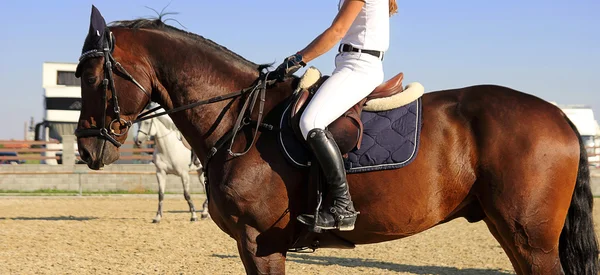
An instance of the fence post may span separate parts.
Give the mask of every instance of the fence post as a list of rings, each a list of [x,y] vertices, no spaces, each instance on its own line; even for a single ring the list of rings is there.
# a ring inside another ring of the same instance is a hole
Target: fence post
[[[75,152],[74,150],[76,139],[74,135],[64,135],[62,138],[62,143],[63,147],[62,152],[62,164],[65,165],[75,165]]]
[[[82,189],[83,191],[82,183],[81,178],[82,180],[82,173],[78,173],[78,186],[79,184],[78,189],[79,193],[77,194],[80,196],[82,196]]]

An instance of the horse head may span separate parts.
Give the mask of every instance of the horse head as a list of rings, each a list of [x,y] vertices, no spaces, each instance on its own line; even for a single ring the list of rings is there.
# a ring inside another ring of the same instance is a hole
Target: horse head
[[[139,122],[138,125],[138,131],[137,131],[135,136],[134,137],[134,141],[136,145],[136,146],[140,147],[152,136],[156,136],[157,134],[157,127],[154,126],[156,126],[155,119],[150,119],[148,120],[144,120]]]
[[[150,137],[159,135],[160,126],[158,122],[158,118],[154,116],[154,118],[142,120],[137,123],[138,129],[134,137],[134,143],[138,146],[142,146],[144,142],[150,139]],[[146,109],[150,109],[147,114],[149,116],[157,114],[157,111],[152,111],[152,109],[159,108],[158,110],[161,112],[164,112],[164,109],[160,108],[157,104],[151,102]]]
[[[149,66],[138,56],[117,46],[115,36],[108,27],[104,19],[96,7],[92,6],[89,31],[84,43],[75,76],[82,78],[81,84],[82,106],[77,128],[75,132],[81,157],[91,169],[99,169],[105,164],[109,164],[119,159],[119,148],[126,139],[128,131],[131,125],[130,121],[136,118],[150,100],[151,94],[151,81],[148,76]]]

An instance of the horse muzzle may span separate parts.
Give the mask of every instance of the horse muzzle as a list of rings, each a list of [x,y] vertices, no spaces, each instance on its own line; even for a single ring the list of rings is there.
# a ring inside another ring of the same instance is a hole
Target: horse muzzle
[[[83,137],[78,139],[78,147],[81,159],[87,164],[89,168],[95,170],[99,170],[104,167],[104,165],[110,164],[118,160],[119,156],[118,148],[112,143],[107,141],[106,139],[95,137]]]

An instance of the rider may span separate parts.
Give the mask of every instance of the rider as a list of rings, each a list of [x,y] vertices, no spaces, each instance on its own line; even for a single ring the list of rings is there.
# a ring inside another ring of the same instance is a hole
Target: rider
[[[352,231],[359,212],[355,210],[351,200],[341,153],[331,134],[326,127],[346,111],[365,97],[384,80],[382,62],[384,52],[389,48],[389,19],[397,10],[396,0],[340,0],[338,7],[339,11],[332,24],[306,47],[295,54],[286,58],[276,70],[281,76],[290,76],[310,61],[327,52],[341,40],[335,60],[335,69],[329,78],[323,83],[307,106],[300,120],[300,129],[310,148],[319,163],[328,183],[328,188],[333,200],[320,209],[316,222],[314,216],[305,214],[298,216],[298,221],[319,229],[337,229],[343,231]]]

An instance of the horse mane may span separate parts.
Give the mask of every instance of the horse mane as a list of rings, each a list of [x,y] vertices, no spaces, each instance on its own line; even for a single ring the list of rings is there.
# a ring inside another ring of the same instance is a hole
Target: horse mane
[[[112,22],[107,26],[109,27],[135,29],[150,29],[163,31],[172,34],[189,38],[213,49],[236,61],[255,68],[259,71],[261,71],[272,66],[272,64],[257,64],[248,60],[240,55],[217,43],[200,35],[179,29],[173,26],[166,24],[162,19],[162,15],[155,19],[149,19],[143,18],[131,20],[121,20]]]

